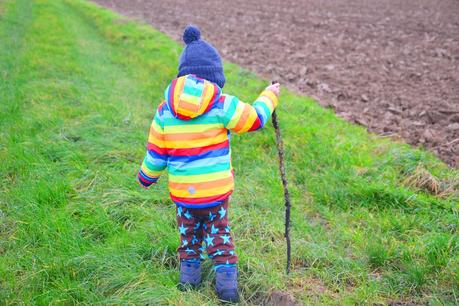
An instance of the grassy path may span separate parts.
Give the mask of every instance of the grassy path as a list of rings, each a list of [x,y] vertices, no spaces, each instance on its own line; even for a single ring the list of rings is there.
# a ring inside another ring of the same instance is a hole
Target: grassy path
[[[205,266],[205,281],[201,290],[182,293],[174,287],[178,279],[176,249],[178,242],[173,205],[167,195],[166,178],[152,191],[140,190],[134,180],[142,155],[149,123],[167,82],[174,77],[180,47],[161,33],[80,0],[18,0],[0,2],[0,183],[0,300],[8,304],[88,303],[181,304],[218,304],[212,288],[212,273],[208,261]],[[452,192],[459,173],[447,168],[428,153],[368,135],[363,129],[345,123],[307,98],[284,93],[280,112],[286,147],[293,202],[293,274],[288,278],[284,276],[283,207],[272,128],[255,134],[232,137],[237,186],[230,211],[240,259],[241,287],[244,303],[261,303],[275,290],[288,291],[299,301],[316,304],[405,301],[457,304],[459,291],[458,197]],[[226,64],[228,83],[226,90],[250,102],[266,83],[237,66]],[[420,176],[428,177],[427,172],[440,189],[450,189],[449,196],[435,196],[424,187],[407,183]]]

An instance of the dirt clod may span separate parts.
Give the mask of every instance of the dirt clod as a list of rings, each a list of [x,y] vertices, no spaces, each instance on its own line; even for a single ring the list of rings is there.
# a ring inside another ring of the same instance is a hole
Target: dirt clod
[[[281,291],[273,291],[271,295],[269,300],[268,305],[279,306],[299,306],[302,304],[297,303],[294,298],[292,294],[287,292]]]

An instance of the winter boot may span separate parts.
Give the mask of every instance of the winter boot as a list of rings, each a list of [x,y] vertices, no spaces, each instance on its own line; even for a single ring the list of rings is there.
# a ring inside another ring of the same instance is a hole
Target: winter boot
[[[238,288],[238,276],[237,267],[233,266],[223,266],[216,269],[216,291],[220,299],[224,301],[237,303],[239,301]]]
[[[185,260],[181,262],[180,269],[180,286],[178,286],[182,289],[186,289],[190,287],[197,287],[201,282],[201,265],[200,261],[193,261]]]

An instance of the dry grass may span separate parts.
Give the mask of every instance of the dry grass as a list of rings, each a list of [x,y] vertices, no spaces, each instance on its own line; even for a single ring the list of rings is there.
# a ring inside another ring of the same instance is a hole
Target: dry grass
[[[431,194],[441,198],[455,197],[459,196],[459,178],[453,179],[449,181],[447,180],[441,180],[436,177],[429,172],[421,163],[403,180],[403,184],[410,187],[419,189],[423,191]]]

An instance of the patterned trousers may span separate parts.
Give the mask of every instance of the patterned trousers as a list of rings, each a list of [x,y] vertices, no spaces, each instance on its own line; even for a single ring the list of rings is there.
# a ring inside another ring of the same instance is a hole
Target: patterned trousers
[[[202,253],[206,250],[209,258],[213,260],[214,265],[229,264],[236,264],[238,259],[234,251],[234,243],[230,231],[230,227],[228,223],[228,199],[220,205],[208,208],[186,208],[177,206],[176,210],[178,227],[180,233],[181,243],[178,249],[180,260],[201,260],[206,257]]]

